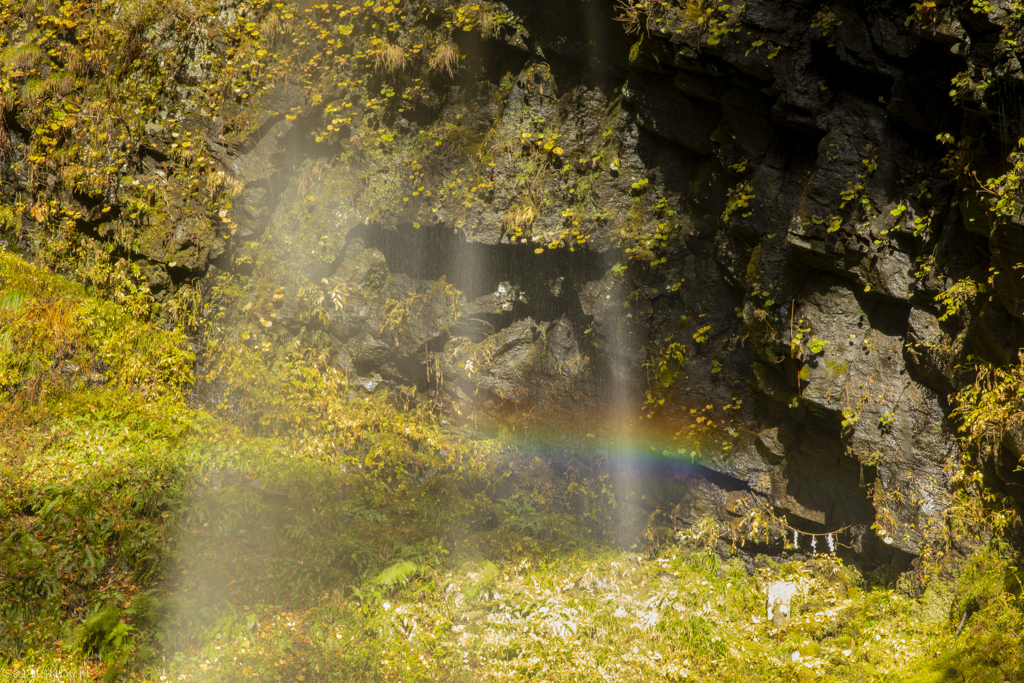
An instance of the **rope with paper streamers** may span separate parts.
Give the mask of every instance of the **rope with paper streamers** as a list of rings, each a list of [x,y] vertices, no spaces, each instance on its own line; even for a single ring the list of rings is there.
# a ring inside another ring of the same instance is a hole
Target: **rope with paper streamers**
[[[755,501],[756,509],[770,518],[772,522],[787,531],[792,533],[792,548],[799,550],[801,537],[809,537],[812,554],[816,556],[818,540],[823,538],[830,552],[835,553],[837,545],[842,545],[837,542],[838,535],[853,528],[856,524],[849,524],[828,532],[809,532],[797,529],[774,513],[758,495],[748,495],[743,500],[747,502]],[[790,540],[786,534],[782,534],[785,543],[789,546]],[[851,547],[847,545],[842,547]]]

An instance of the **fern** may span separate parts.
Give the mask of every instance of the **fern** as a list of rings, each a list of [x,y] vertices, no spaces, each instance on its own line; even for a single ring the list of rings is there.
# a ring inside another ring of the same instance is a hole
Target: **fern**
[[[389,566],[379,573],[372,581],[372,585],[385,589],[392,590],[399,586],[404,586],[413,576],[419,572],[420,568],[416,563],[406,560],[401,560]]]

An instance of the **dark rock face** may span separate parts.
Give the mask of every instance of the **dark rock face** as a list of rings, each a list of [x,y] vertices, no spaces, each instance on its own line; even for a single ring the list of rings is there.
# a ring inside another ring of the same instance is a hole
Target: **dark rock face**
[[[709,254],[726,291],[710,293],[705,283],[684,283],[676,306],[687,314],[703,310],[686,299],[698,287],[702,303],[727,310],[739,305],[743,326],[721,318],[711,325],[712,335],[743,334],[756,358],[742,348],[730,349],[728,361],[753,368],[749,378],[759,410],[740,413],[757,436],[738,438],[738,452],[705,464],[745,482],[751,491],[798,527],[819,531],[876,523],[880,538],[895,547],[914,554],[949,503],[947,463],[955,454],[954,431],[946,419],[946,397],[957,381],[952,372],[966,344],[1001,338],[1012,353],[1018,348],[1014,285],[1005,283],[1002,297],[954,322],[941,323],[934,299],[952,280],[936,280],[930,266],[939,261],[946,276],[955,279],[987,265],[985,241],[1004,272],[1021,253],[1003,259],[999,253],[1000,235],[1013,234],[1012,222],[995,227],[986,208],[967,218],[963,205],[978,201],[941,171],[936,135],[948,131],[969,131],[990,146],[1003,136],[986,102],[959,109],[950,101],[945,84],[973,60],[1005,58],[972,50],[969,35],[977,30],[993,42],[1001,29],[965,9],[935,21],[907,20],[906,11],[881,3],[816,6],[802,3],[748,2],[740,13],[741,30],[712,47],[702,44],[696,30],[664,24],[643,37],[624,84],[625,116],[662,150],[678,145],[679,153],[644,160],[650,173],[669,186],[675,178],[686,179],[685,205],[696,225],[677,264],[695,253]],[[738,215],[719,217],[729,188],[745,183],[751,199]],[[729,388],[693,378],[700,370],[686,367],[701,393],[722,402]],[[978,355],[999,363],[1009,358],[993,344]],[[666,332],[664,317],[646,321],[654,339]],[[992,324],[1001,325],[998,333],[982,334]],[[771,47],[755,46],[754,34]]]
[[[227,244],[199,214],[183,204],[173,232],[138,246],[144,257],[169,272],[243,273],[247,280],[235,322],[259,316],[270,344],[320,344],[355,392],[399,386],[448,413],[488,425],[514,423],[566,434],[622,430],[668,454],[699,455],[699,467],[652,482],[652,498],[686,523],[710,514],[739,529],[754,509],[770,510],[808,533],[846,529],[859,549],[889,546],[913,555],[951,502],[946,463],[957,454],[947,397],[959,382],[955,369],[969,354],[998,363],[1013,362],[1024,339],[1023,220],[996,216],[968,177],[951,169],[951,153],[971,154],[971,170],[984,178],[1002,174],[1024,83],[1020,63],[1001,38],[1012,22],[1002,2],[987,16],[961,1],[915,14],[900,2],[757,0],[714,12],[714,25],[689,22],[679,7],[655,2],[632,28],[609,0],[506,3],[522,28],[487,40],[457,35],[467,70],[440,90],[439,102],[400,115],[397,128],[444,130],[443,141],[416,156],[430,200],[419,214],[403,213],[386,191],[410,161],[399,157],[357,182],[349,158],[370,144],[353,133],[343,149],[311,144],[314,115],[282,116],[279,112],[318,108],[292,86],[279,88],[252,115],[259,135],[217,154],[239,188],[230,216],[238,230]],[[952,316],[935,299],[956,280],[986,281],[992,266],[997,296],[969,298]],[[475,188],[462,187],[467,162],[478,170]],[[153,155],[169,139],[153,127]]]

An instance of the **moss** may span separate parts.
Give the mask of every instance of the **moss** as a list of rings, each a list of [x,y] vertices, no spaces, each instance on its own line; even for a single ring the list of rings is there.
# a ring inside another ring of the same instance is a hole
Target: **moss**
[[[751,256],[747,266],[745,275],[747,283],[751,283],[751,284],[759,282],[762,267],[759,261],[761,250],[761,245],[757,244],[751,252]]]
[[[17,46],[13,46],[6,49],[0,54],[0,61],[7,70],[26,72],[33,69],[45,60],[45,55],[42,49],[37,45],[30,42]],[[31,35],[25,37],[30,39]]]
[[[842,379],[848,376],[850,371],[848,363],[844,362],[839,362],[829,359],[825,359],[826,373],[826,377],[830,380]]]
[[[629,58],[630,63],[634,62],[639,58],[642,47],[643,40],[641,38],[632,45],[630,49]]]
[[[60,387],[62,369],[74,367],[77,373],[97,372],[104,381],[127,387],[138,387],[157,380],[151,389],[159,395],[181,396],[181,391],[193,383],[192,366],[194,358],[181,331],[161,332],[149,327],[129,313],[130,307],[98,302],[86,296],[81,287],[46,275],[12,255],[0,252],[0,280],[4,283],[7,305],[0,315],[5,324],[5,337],[15,355],[11,361],[17,369],[17,386],[37,394],[46,386]],[[135,303],[143,305],[140,313],[147,313],[145,296]]]

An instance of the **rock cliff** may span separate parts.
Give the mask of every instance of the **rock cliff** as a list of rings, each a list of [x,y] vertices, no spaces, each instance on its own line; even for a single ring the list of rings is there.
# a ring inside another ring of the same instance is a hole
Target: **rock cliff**
[[[62,25],[43,9],[4,10],[0,219],[9,246],[83,279],[111,296],[195,326],[202,364],[196,398],[267,428],[300,428],[281,414],[270,377],[295,377],[302,362],[339,374],[352,395],[389,388],[408,405],[425,403],[475,429],[517,429],[571,443],[628,432],[634,451],[654,450],[670,464],[645,485],[649,501],[685,524],[711,512],[739,535],[777,542],[792,532],[834,533],[861,552],[917,555],[952,502],[952,472],[959,455],[949,396],[968,379],[957,369],[970,362],[1015,363],[1022,342],[1024,226],[1015,205],[1001,204],[1016,186],[1024,79],[1018,59],[1022,11],[1013,3],[755,0],[730,5],[707,0],[508,2],[456,7],[430,1],[288,6],[244,0],[204,8],[176,1],[165,14],[104,6],[94,18],[70,15]],[[989,467],[989,484],[1020,499],[1019,474],[997,453]]]

